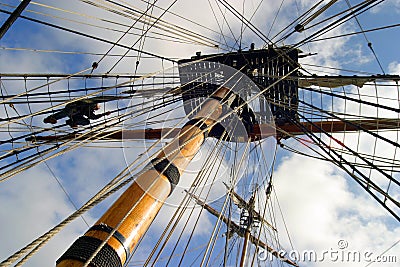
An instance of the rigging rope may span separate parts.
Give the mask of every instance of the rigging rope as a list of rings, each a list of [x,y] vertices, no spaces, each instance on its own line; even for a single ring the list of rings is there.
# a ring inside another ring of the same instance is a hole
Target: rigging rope
[[[85,37],[90,38],[94,40],[114,45],[123,48],[138,52],[140,50],[121,44],[117,44],[112,41],[101,38],[93,35],[87,34],[74,30],[70,29],[50,23],[35,19],[30,17],[24,16],[20,16],[21,18],[44,25],[49,26],[49,27],[61,30],[78,35]],[[144,51],[140,51],[140,52],[149,56],[166,60],[171,62],[175,62],[175,60],[168,58],[163,57],[150,52]],[[0,12],[8,14],[10,14],[11,13],[5,10],[1,9],[0,8]],[[84,72],[83,70],[82,72],[78,72],[80,73]],[[90,69],[92,68],[87,68]]]

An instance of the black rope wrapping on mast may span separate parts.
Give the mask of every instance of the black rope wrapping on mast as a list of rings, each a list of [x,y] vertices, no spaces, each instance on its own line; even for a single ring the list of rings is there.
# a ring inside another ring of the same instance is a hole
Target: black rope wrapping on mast
[[[79,261],[83,263],[90,259],[93,254],[103,242],[102,240],[89,236],[80,236],[69,248],[56,262],[57,264],[64,260],[70,260],[70,259]],[[123,267],[119,256],[115,250],[108,244],[106,243],[101,249],[90,263],[90,266],[97,267]]]
[[[126,244],[126,239],[117,229],[112,236],[116,239],[118,240],[118,241],[124,249],[125,251],[125,253],[127,260],[130,256],[130,249]],[[102,224],[98,224],[91,226],[87,232],[93,231],[97,231],[104,232],[110,234],[114,231],[114,228],[104,223],[100,223]]]
[[[192,119],[185,124],[184,127],[187,126],[195,126],[199,128],[203,133],[204,139],[206,139],[208,137],[209,133],[208,127],[204,119],[203,119],[196,118]]]
[[[169,195],[171,195],[175,188],[178,184],[181,176],[177,167],[171,162],[166,158],[161,160],[159,158],[155,158],[151,160],[151,164],[153,164],[154,169],[165,176],[166,176],[170,183],[171,187],[171,189]]]

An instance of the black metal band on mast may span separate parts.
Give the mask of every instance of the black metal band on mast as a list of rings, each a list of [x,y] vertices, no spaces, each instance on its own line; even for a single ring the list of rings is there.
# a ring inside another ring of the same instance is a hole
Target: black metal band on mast
[[[30,0],[23,0],[20,4],[9,17],[4,23],[0,29],[0,41],[4,35],[16,20],[28,5],[30,2]]]

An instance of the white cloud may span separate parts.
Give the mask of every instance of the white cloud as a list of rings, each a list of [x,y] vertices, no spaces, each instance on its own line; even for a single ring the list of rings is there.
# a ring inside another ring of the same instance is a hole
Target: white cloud
[[[345,240],[348,244],[348,249],[342,251],[351,251],[370,252],[377,256],[397,242],[400,231],[400,227],[395,224],[391,227],[387,225],[385,219],[387,213],[366,194],[357,194],[349,190],[354,183],[345,179],[342,172],[338,172],[331,164],[318,162],[299,156],[294,155],[284,159],[275,174],[275,191],[279,200],[291,238],[294,244],[294,249],[300,252],[313,249],[322,260],[322,253],[326,250],[341,251],[338,247],[338,241]],[[313,261],[302,263],[301,266],[365,266],[368,262],[358,262],[334,261],[329,259],[313,264]],[[396,246],[385,255],[399,255],[400,246]],[[289,175],[287,169],[291,170]]]
[[[382,13],[386,14],[391,13],[399,13],[400,11],[400,1],[398,0],[389,0],[385,1],[373,9],[372,10],[373,13]]]
[[[51,228],[69,214],[73,211],[73,207],[67,200],[65,195],[49,172],[45,167],[38,167],[27,171],[22,175],[15,177],[7,182],[3,182],[0,188],[0,200],[2,204],[0,207],[0,216],[2,219],[2,229],[0,237],[0,257],[4,259]],[[63,232],[50,244],[46,246],[46,252],[40,254],[33,258],[30,266],[49,266],[54,265],[55,261],[60,253],[65,250],[65,244],[70,242],[87,227],[80,218]],[[85,215],[85,218],[90,220],[90,216]]]

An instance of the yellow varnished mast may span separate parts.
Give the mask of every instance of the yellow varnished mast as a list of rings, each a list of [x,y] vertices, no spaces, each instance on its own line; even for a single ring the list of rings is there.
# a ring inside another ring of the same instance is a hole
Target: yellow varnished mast
[[[57,267],[74,267],[83,266],[88,260],[95,266],[123,266],[140,239],[144,235],[167,198],[171,193],[185,169],[200,148],[206,136],[205,131],[210,130],[211,126],[217,121],[222,112],[222,106],[220,102],[230,90],[221,86],[204,104],[194,118],[187,123],[180,131],[179,137],[174,139],[158,156],[151,161],[154,167],[141,174],[100,219],[82,236],[75,241],[72,245],[60,258],[57,262]]]

